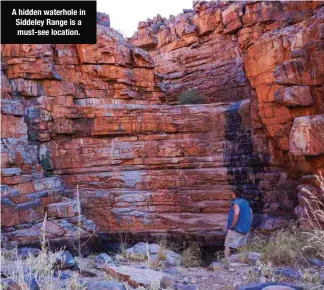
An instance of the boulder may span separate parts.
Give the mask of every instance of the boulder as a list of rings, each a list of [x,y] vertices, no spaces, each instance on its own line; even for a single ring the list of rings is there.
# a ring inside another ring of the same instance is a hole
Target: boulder
[[[17,116],[23,116],[24,114],[24,108],[21,102],[17,101],[1,99],[1,113],[4,114],[12,115]]]
[[[136,254],[144,256],[147,256],[147,249],[148,247],[148,251],[151,255],[159,253],[161,251],[161,247],[157,244],[148,244],[144,242],[139,242],[132,247],[127,249],[126,252],[128,254]]]
[[[302,277],[300,272],[292,268],[280,268],[273,270],[273,272],[276,275],[281,276],[287,278],[297,279],[301,279],[301,277]]]
[[[157,244],[149,244],[142,242],[140,242],[133,246],[133,247],[126,250],[126,253],[129,254],[141,255],[142,256],[147,257],[147,251],[149,252],[150,258],[152,261],[157,262],[163,262],[165,265],[170,266],[177,266],[181,265],[182,260],[181,256],[173,251],[169,250],[163,249]]]
[[[262,289],[263,290],[292,290],[296,289],[289,286],[275,285],[277,286],[268,286]]]
[[[58,275],[57,275],[60,280],[64,280],[71,279],[72,277],[72,275],[68,273],[61,271],[63,272],[59,272]]]
[[[95,257],[94,261],[97,268],[99,269],[103,268],[107,265],[114,265],[114,261],[113,260],[109,255],[105,253],[102,253]]]
[[[13,279],[9,278],[1,278],[1,288],[5,290],[22,290],[22,289]]]
[[[226,267],[225,266],[223,263],[217,262],[215,261],[214,263],[213,261],[209,267],[210,270],[217,271],[222,270]]]
[[[188,284],[186,285],[179,285],[177,288],[177,290],[199,290],[198,286],[193,284]]]
[[[139,242],[132,247],[127,249],[126,252],[126,253],[130,255],[134,254],[139,255],[146,256],[147,252],[147,246],[150,246],[147,243],[143,242]]]
[[[177,267],[167,267],[163,269],[164,272],[172,275],[179,275],[180,273],[179,268]]]
[[[24,247],[20,248],[18,248],[17,253],[19,257],[23,260],[27,259],[29,257],[36,257],[41,254],[41,250],[36,248]]]
[[[324,260],[313,258],[309,260],[312,264],[318,268],[320,268],[324,267]]]
[[[289,219],[283,216],[277,216],[269,214],[254,214],[253,217],[253,227],[258,228],[256,229],[264,230],[269,232],[277,230],[286,227],[289,223]]]
[[[95,289],[98,290],[126,290],[126,288],[123,284],[123,283],[118,282],[104,281],[97,281],[94,280],[86,282],[86,289],[89,290]]]
[[[73,268],[76,264],[76,263],[71,253],[67,251],[61,251],[57,253],[56,252],[55,259],[56,259],[55,264],[55,268],[63,270]]]
[[[79,214],[77,201],[71,200],[65,200],[64,202],[54,203],[49,204],[47,208],[48,217],[65,218],[73,217],[78,215]]]
[[[108,266],[103,269],[109,274],[114,275],[127,282],[130,286],[135,287],[135,288],[140,286],[149,287],[152,283],[161,282],[164,276],[168,276],[168,274],[158,271],[151,270],[149,269],[143,269],[127,266]]]
[[[2,168],[1,171],[2,176],[7,176],[20,175],[21,173],[21,172],[20,168]]]
[[[311,91],[309,86],[292,86],[290,87],[286,87],[283,91],[279,89],[279,90],[275,92],[275,97],[277,102],[284,105],[289,108],[301,107],[305,107],[314,105],[314,101],[312,96]]]
[[[262,255],[261,253],[253,252],[247,252],[245,253],[235,254],[228,257],[227,260],[231,263],[239,263],[243,262],[245,263],[256,264],[257,261],[261,259]]]
[[[297,156],[307,155],[305,156],[314,156],[324,154],[324,138],[323,140],[324,132],[324,115],[313,115],[311,116],[307,116],[299,117],[295,118],[293,124],[290,135],[290,152]]]
[[[33,290],[41,290],[41,288],[37,280],[37,278],[35,274],[31,273],[26,273],[24,276],[24,280],[27,285],[28,285],[28,289]]]
[[[283,283],[273,282],[268,282],[264,283],[253,283],[243,286],[239,287],[238,290],[280,290],[278,289],[287,290],[301,290],[304,288],[297,286],[291,285]],[[268,288],[268,287],[272,287],[273,288]]]
[[[160,282],[160,287],[163,289],[169,289],[173,287],[174,283],[173,278],[172,280],[171,276],[163,276]],[[169,274],[171,274],[170,272]]]
[[[169,250],[162,250],[160,254],[152,254],[150,257],[151,260],[157,262],[161,261],[165,266],[171,267],[176,266],[180,266],[182,262],[182,258],[181,255],[178,254],[173,251]],[[162,256],[162,261],[161,259]]]

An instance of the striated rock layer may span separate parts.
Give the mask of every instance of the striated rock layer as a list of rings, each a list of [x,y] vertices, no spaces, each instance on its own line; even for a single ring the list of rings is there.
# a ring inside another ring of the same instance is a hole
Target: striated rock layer
[[[52,164],[53,174],[61,176],[69,188],[79,185],[87,218],[93,219],[101,229],[107,232],[158,233],[183,234],[205,236],[209,233],[213,236],[221,235],[227,216],[227,210],[231,196],[229,185],[233,183],[244,185],[252,200],[260,200],[255,174],[258,167],[252,168],[253,156],[250,139],[249,100],[236,104],[235,112],[230,112],[227,104],[214,104],[198,106],[134,105],[113,106],[109,105],[65,108],[65,118],[71,119],[72,123],[61,127],[59,132],[55,132],[52,140],[42,144],[43,150],[47,152]],[[88,132],[81,130],[74,132],[72,139],[62,138],[63,134],[80,122],[81,118],[89,120],[90,126]],[[236,129],[229,125],[228,115],[237,114]],[[235,131],[240,133],[227,141],[226,136]],[[63,111],[62,107],[58,106],[52,113]]]
[[[28,244],[38,241],[45,212],[48,216],[48,236],[52,239],[63,239],[77,229],[79,213],[76,209],[75,194],[78,185],[82,208],[82,228],[85,236],[95,230],[94,222],[102,233],[130,233],[139,237],[165,234],[185,236],[191,235],[207,243],[214,243],[222,237],[230,198],[230,184],[242,185],[255,210],[266,215],[256,215],[256,223],[266,229],[281,227],[294,211],[301,217],[307,217],[308,210],[303,198],[303,187],[319,195],[318,183],[309,181],[323,169],[323,92],[324,78],[322,68],[324,6],[319,2],[250,2],[229,3],[200,1],[190,10],[168,20],[158,17],[148,22],[140,23],[138,33],[128,41],[109,26],[109,17],[98,13],[97,45],[2,45],[2,98],[1,102],[2,124],[2,176],[2,237],[6,243]],[[205,105],[176,105],[178,93],[194,88],[205,97]]]
[[[4,245],[27,244],[39,242],[44,217],[47,212],[46,233],[48,239],[55,240],[69,239],[79,230],[81,238],[91,235],[96,229],[96,225],[85,217],[80,215],[76,201],[72,193],[77,191],[74,183],[65,183],[59,172],[67,168],[78,168],[81,172],[85,167],[87,172],[97,172],[97,165],[93,164],[87,169],[88,165],[94,161],[89,151],[84,164],[72,159],[82,155],[81,152],[73,152],[70,148],[66,159],[63,143],[58,149],[58,143],[83,140],[79,137],[94,136],[100,142],[100,138],[114,128],[118,132],[122,129],[120,124],[114,123],[117,119],[110,121],[111,128],[102,126],[103,120],[95,120],[96,105],[105,104],[142,104],[159,103],[159,94],[152,68],[154,64],[151,57],[140,49],[129,46],[120,34],[109,27],[109,17],[98,13],[98,36],[97,45],[2,45],[2,75],[1,101],[2,127],[1,140],[2,144],[1,157],[2,164],[1,173],[2,228]],[[86,206],[82,212],[88,217]],[[64,162],[60,162],[59,156],[65,158]],[[93,151],[100,158],[100,151]],[[83,201],[83,191],[79,197]],[[110,115],[108,109],[105,114]],[[103,147],[103,151],[108,149]]]
[[[324,168],[323,145],[324,96],[323,51],[324,8],[322,2],[312,1],[286,2],[274,1],[268,2],[256,1],[236,2],[196,1],[193,10],[186,10],[180,15],[166,19],[158,16],[151,20],[139,23],[138,30],[128,41],[133,44],[147,50],[152,56],[156,64],[156,70],[161,76],[165,91],[165,101],[171,104],[176,103],[180,92],[190,89],[194,89],[205,98],[206,103],[225,100],[251,99],[252,137],[254,149],[262,160],[267,156],[272,171],[264,175],[259,187],[262,192],[264,204],[263,212],[280,214],[291,211],[295,204],[287,200],[294,200],[298,193],[297,185],[304,182],[303,175],[321,174]],[[297,210],[299,217],[301,211]]]
[[[3,97],[2,101],[3,127],[3,159],[2,180],[4,185],[2,210],[4,235],[8,242],[31,243],[39,240],[41,222],[46,211],[49,217],[48,230],[50,238],[64,238],[76,220],[75,193],[78,185],[83,214],[89,219],[95,222],[100,232],[109,233],[127,232],[137,235],[154,235],[158,234],[189,235],[215,242],[215,237],[222,237],[231,195],[229,185],[236,184],[244,185],[246,194],[253,200],[256,209],[262,206],[258,187],[259,179],[256,174],[263,171],[266,164],[253,151],[251,135],[250,100],[202,105],[171,106],[163,104],[160,79],[154,72],[154,63],[152,57],[142,49],[131,46],[114,30],[102,24],[102,15],[97,30],[98,36],[97,45],[3,45]],[[85,227],[90,225],[85,219]]]

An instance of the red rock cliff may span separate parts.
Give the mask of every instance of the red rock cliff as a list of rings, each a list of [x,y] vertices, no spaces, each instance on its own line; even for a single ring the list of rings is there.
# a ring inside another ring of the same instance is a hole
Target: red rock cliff
[[[260,183],[260,189],[263,193],[264,212],[280,213],[291,208],[292,204],[286,201],[288,196],[297,195],[302,200],[303,185],[296,187],[301,181],[301,175],[321,174],[324,166],[323,151],[324,94],[323,51],[324,8],[322,2],[282,2],[278,1],[266,2],[249,1],[236,3],[196,1],[193,10],[186,10],[180,15],[166,19],[159,16],[139,24],[138,31],[129,41],[133,44],[148,50],[156,63],[156,70],[162,77],[166,94],[165,101],[169,103],[176,103],[178,92],[193,88],[206,97],[205,102],[212,102],[223,100],[251,99],[252,135],[254,149],[258,152],[262,159],[268,155],[271,173],[263,174],[263,179]],[[301,216],[305,216],[304,209],[299,206],[295,211]],[[310,175],[304,181],[311,179]],[[290,192],[289,187],[295,188]]]
[[[162,104],[163,96],[159,78],[154,72],[154,62],[148,53],[127,43],[116,31],[98,23],[98,44],[91,45],[3,45],[3,143],[6,149],[3,159],[3,182],[8,193],[3,201],[3,229],[8,240],[23,243],[38,241],[39,226],[46,210],[65,206],[63,197],[67,195],[72,198],[78,184],[84,215],[95,222],[101,231],[108,233],[129,232],[139,235],[152,235],[157,234],[192,235],[211,240],[218,236],[222,237],[230,197],[229,185],[233,183],[245,184],[247,192],[255,202],[255,206],[260,208],[258,183],[255,179],[256,171],[251,167],[253,156],[251,141],[250,101],[221,103],[201,105],[173,106]],[[66,216],[62,216],[53,210],[51,223],[66,222],[74,218],[73,210],[66,210]],[[263,171],[262,162],[258,161],[256,167]],[[61,228],[57,228],[62,239],[65,235]]]
[[[97,45],[2,45],[2,225],[6,240],[21,243],[38,241],[40,224],[46,210],[51,216],[51,237],[64,238],[75,221],[76,214],[72,200],[77,185],[79,185],[84,216],[95,222],[101,231],[107,233],[128,232],[141,236],[162,234],[193,235],[207,242],[215,242],[215,238],[222,237],[230,195],[229,186],[233,184],[243,185],[245,194],[253,201],[254,210],[269,214],[292,216],[306,182],[308,188],[317,192],[311,175],[323,169],[323,72],[321,67],[324,9],[320,2],[249,2],[243,3],[198,2],[193,9],[168,20],[158,17],[147,23],[140,23],[138,34],[128,41],[110,27],[106,16],[98,15]],[[207,104],[176,106],[177,93],[194,88],[204,96]],[[268,228],[280,225],[281,219],[273,219],[269,216],[261,226]],[[305,206],[301,200],[296,212],[301,216],[305,215]],[[85,230],[93,230],[88,220],[84,219]]]

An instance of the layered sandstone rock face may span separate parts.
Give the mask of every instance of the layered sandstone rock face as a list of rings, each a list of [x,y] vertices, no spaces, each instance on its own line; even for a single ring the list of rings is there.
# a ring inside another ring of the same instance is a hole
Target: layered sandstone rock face
[[[297,185],[303,182],[302,174],[319,174],[324,170],[323,147],[324,92],[323,55],[323,18],[324,8],[322,2],[262,2],[252,1],[233,3],[210,1],[196,1],[193,10],[186,10],[180,15],[166,19],[159,16],[146,22],[141,22],[136,33],[129,41],[133,44],[148,50],[156,63],[156,70],[162,78],[166,92],[166,102],[176,103],[178,92],[192,88],[206,97],[204,102],[213,102],[221,100],[251,99],[252,135],[254,149],[263,161],[268,158],[271,171],[259,174],[261,180],[259,189],[263,192],[264,212],[281,214],[292,210],[296,205]],[[297,210],[299,216],[301,211]]]
[[[302,192],[303,187],[318,194],[318,183],[309,181],[323,169],[323,45],[324,8],[320,2],[262,2],[230,3],[200,1],[190,10],[168,20],[158,17],[148,22],[140,23],[138,33],[128,41],[109,26],[109,17],[98,13],[97,45],[2,45],[2,224],[5,240],[9,242],[30,243],[38,241],[44,213],[48,215],[48,234],[50,238],[65,238],[79,224],[74,195],[78,185],[82,208],[82,229],[85,235],[95,229],[94,221],[102,233],[126,232],[141,236],[165,234],[200,237],[203,241],[215,243],[217,237],[222,237],[231,193],[229,187],[234,184],[243,186],[245,194],[252,202],[254,209],[269,218],[261,226],[267,229],[281,226],[284,220],[270,215],[290,217],[299,203],[295,213],[304,218],[307,214]],[[206,104],[177,106],[177,94],[192,88],[204,96]]]
[[[201,105],[173,106],[162,104],[163,98],[161,79],[155,72],[153,58],[142,49],[129,45],[117,32],[107,26],[103,15],[98,16],[97,45],[3,45],[3,98],[2,102],[4,155],[3,162],[4,204],[2,208],[5,237],[10,241],[21,243],[35,242],[39,237],[41,221],[47,211],[50,238],[65,238],[66,232],[77,219],[77,214],[74,194],[78,185],[84,215],[95,222],[102,233],[128,232],[145,236],[158,234],[191,235],[215,242],[215,237],[222,237],[231,195],[230,184],[244,184],[246,193],[255,202],[254,207],[261,208],[257,172],[263,170],[264,164],[253,151],[251,135],[250,100]],[[89,221],[84,220],[83,225],[89,228]]]
[[[2,89],[1,112],[2,125],[1,142],[1,210],[2,218],[1,218],[3,246],[10,244],[24,244],[39,243],[40,235],[46,208],[55,203],[58,208],[62,207],[62,201],[67,194],[59,177],[47,177],[39,162],[38,151],[38,144],[31,142],[28,133],[28,126],[26,118],[35,112],[35,102],[37,97],[32,98],[20,96],[18,90],[24,90],[27,94],[32,93],[33,89],[30,85],[38,82],[21,79],[9,80],[2,70]],[[47,236],[51,238],[58,238],[67,236],[77,229],[77,222],[72,219],[78,215],[74,212],[67,212],[56,219],[49,220],[46,226]],[[44,46],[35,46],[33,53],[30,46],[22,46],[20,52],[16,50],[11,51],[17,58],[8,58],[8,62],[16,64],[30,61],[29,65],[37,62],[35,57],[38,50],[42,51]],[[88,236],[88,230],[95,230],[95,225],[83,217],[81,217],[92,229],[86,226],[82,230],[82,236]],[[18,57],[21,51],[25,54],[31,57]],[[7,69],[5,56],[3,69]],[[43,74],[41,69],[36,73]],[[36,72],[37,67],[30,72]],[[35,86],[36,90],[40,86]]]
[[[254,179],[256,174],[251,167],[253,154],[251,146],[249,113],[250,105],[248,100],[237,104],[232,108],[224,104],[215,104],[195,106],[139,105],[127,105],[76,106],[72,107],[60,106],[55,107],[52,116],[64,110],[65,116],[58,131],[53,130],[51,140],[41,145],[41,150],[51,161],[53,175],[60,175],[69,189],[79,185],[86,216],[96,222],[100,229],[106,232],[128,232],[146,235],[164,233],[201,236],[214,238],[223,234],[222,230],[227,216],[227,209],[231,196],[228,184],[235,183],[245,184],[247,193],[251,194],[251,199],[258,199],[258,187]],[[76,128],[71,138],[65,138],[66,134],[71,134],[71,128]],[[88,125],[87,129],[77,126],[81,122]]]
[[[159,16],[148,22],[139,22],[138,31],[129,41],[133,45],[138,46],[149,51],[157,65],[155,69],[163,78],[163,87],[166,93],[164,98],[167,103],[174,104],[177,100],[177,95],[186,90],[195,89],[205,98],[205,102],[235,101],[250,98],[250,86],[244,73],[242,57],[239,52],[237,37],[223,33],[222,14],[222,7],[227,5],[223,3],[205,2],[197,3],[193,10],[187,10],[182,14],[171,17],[167,20]]]

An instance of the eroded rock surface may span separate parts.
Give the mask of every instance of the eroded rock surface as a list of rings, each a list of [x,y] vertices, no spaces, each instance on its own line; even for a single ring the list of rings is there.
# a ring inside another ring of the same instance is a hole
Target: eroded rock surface
[[[2,107],[2,224],[5,241],[27,244],[38,241],[45,211],[50,218],[47,225],[50,238],[63,238],[77,228],[79,224],[75,200],[78,185],[82,208],[82,230],[85,234],[95,232],[95,222],[103,232],[128,232],[146,235],[170,234],[175,235],[191,235],[214,243],[223,233],[232,184],[242,185],[255,210],[266,215],[259,219],[266,229],[271,229],[292,216],[297,205],[296,213],[305,213],[297,193],[303,175],[318,174],[324,167],[322,128],[324,95],[323,54],[323,2],[245,2],[232,3],[198,1],[193,8],[167,20],[159,16],[147,22],[140,22],[138,33],[127,41],[117,32],[109,27],[109,17],[98,13],[97,45],[2,45]],[[177,94],[193,88],[206,98],[203,105],[177,105]]]
[[[176,103],[179,92],[189,89],[194,89],[200,94],[206,97],[204,102],[226,101],[251,98],[252,136],[254,150],[263,161],[265,156],[270,164],[271,172],[263,172],[260,176],[260,188],[264,202],[263,210],[268,213],[277,213],[290,212],[296,204],[297,186],[303,174],[319,174],[323,171],[324,163],[322,149],[323,138],[320,126],[323,115],[324,92],[323,65],[323,2],[288,2],[280,1],[266,2],[258,1],[230,3],[211,1],[196,1],[193,10],[186,10],[177,16],[166,19],[159,16],[139,24],[138,31],[128,40],[133,44],[143,48],[151,54],[156,63],[156,70],[161,76],[165,90],[165,102]],[[140,39],[151,39],[151,46],[145,46]]]
[[[29,242],[39,235],[44,210],[51,219],[47,224],[50,236],[63,237],[77,225],[78,210],[75,193],[78,185],[83,214],[94,222],[102,232],[130,232],[134,234],[151,235],[168,232],[175,235],[191,235],[214,242],[215,237],[222,237],[231,195],[230,184],[244,185],[246,194],[255,202],[255,207],[261,207],[256,173],[263,170],[264,162],[254,155],[251,136],[250,101],[218,103],[214,104],[174,106],[162,104],[160,79],[155,73],[153,60],[149,53],[130,45],[116,31],[98,22],[98,45],[56,45],[52,47],[32,45],[4,45],[3,54],[5,63],[4,74],[7,96],[4,100],[3,115],[15,120],[16,127],[6,126],[19,142],[25,142],[23,150],[29,153],[28,162],[38,170],[38,175],[34,177],[24,174],[18,161],[11,163],[9,159],[19,146],[9,147],[12,135],[3,135],[8,148],[7,167],[3,169],[3,180],[9,187],[4,191],[8,197],[4,208],[5,216],[18,216],[13,219],[5,218],[5,224],[10,240]],[[19,215],[15,209],[17,203],[29,202],[28,197],[36,191],[47,198],[47,191],[62,191],[41,207],[39,200],[33,201],[34,210],[31,217],[23,212]],[[41,61],[47,74],[42,70],[29,73]],[[86,221],[82,224],[83,230],[94,230]],[[15,66],[28,61],[28,66]],[[21,224],[29,226],[16,228]]]

